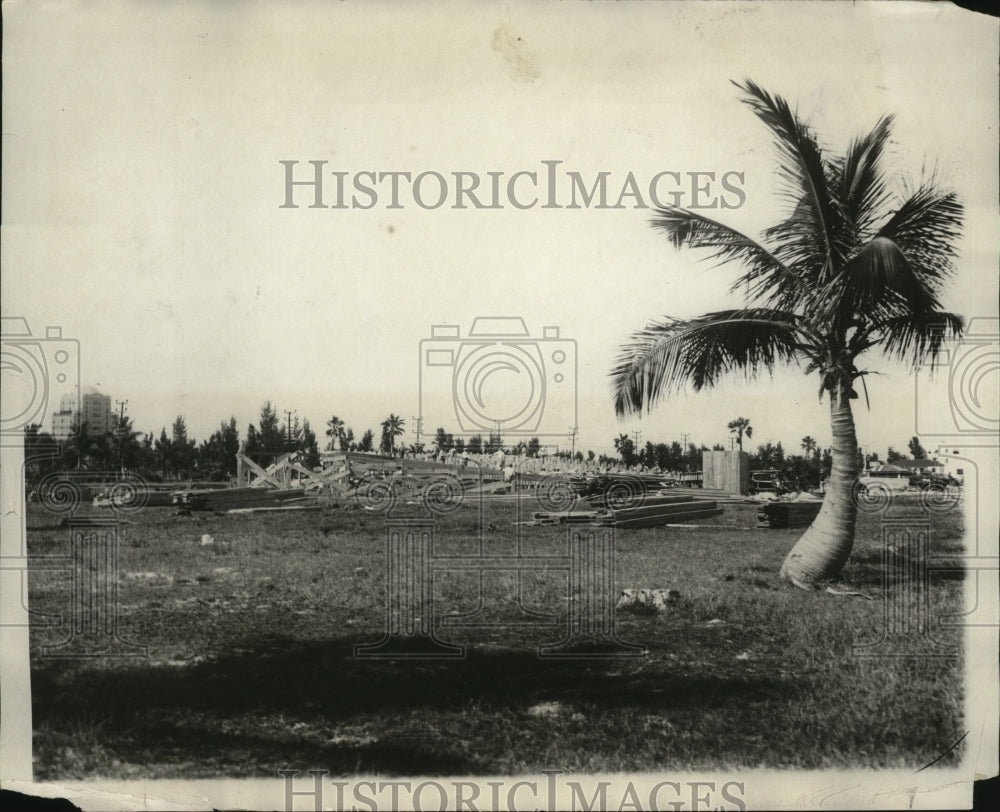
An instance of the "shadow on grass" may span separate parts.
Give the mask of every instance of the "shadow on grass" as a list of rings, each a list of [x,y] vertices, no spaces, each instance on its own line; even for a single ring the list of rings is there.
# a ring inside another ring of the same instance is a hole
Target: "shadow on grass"
[[[962,559],[953,553],[935,551],[933,559],[922,560],[891,550],[887,553],[879,549],[853,553],[842,577],[845,582],[858,586],[887,587],[908,584],[916,585],[922,582],[933,584],[946,581],[962,581],[966,576]]]
[[[546,702],[598,709],[602,715],[625,709],[652,714],[682,707],[686,713],[767,702],[796,693],[790,683],[739,673],[672,674],[662,662],[651,668],[642,661],[567,662],[545,661],[526,651],[469,651],[467,658],[450,662],[363,660],[353,658],[353,640],[309,641],[272,640],[258,643],[254,651],[225,655],[182,668],[146,664],[108,669],[66,669],[56,661],[36,663],[32,691],[36,726],[48,735],[66,728],[82,714],[101,719],[103,737],[116,752],[127,749],[129,760],[150,763],[196,762],[238,764],[243,760],[267,771],[274,765],[306,769],[315,766],[341,773],[369,771],[381,774],[416,774],[471,773],[489,770],[491,763],[448,741],[448,728],[468,726],[465,711],[515,727],[530,717],[529,708]],[[304,739],[291,730],[300,721],[314,732]],[[339,730],[362,731],[338,740]]]

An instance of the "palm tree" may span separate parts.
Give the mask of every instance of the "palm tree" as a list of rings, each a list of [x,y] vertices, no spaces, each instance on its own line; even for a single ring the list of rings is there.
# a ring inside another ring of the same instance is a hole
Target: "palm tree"
[[[158,469],[166,479],[176,474],[177,467],[177,450],[171,437],[167,435],[165,427],[161,429],[161,435],[156,440],[154,446]]]
[[[138,461],[139,449],[139,436],[133,425],[131,418],[117,415],[113,415],[111,433],[115,442],[115,451],[119,467],[123,469],[135,467]]]
[[[731,433],[736,435],[738,447],[742,452],[742,439],[744,435],[748,438],[752,438],[752,428],[749,419],[742,417],[738,417],[728,423],[727,427]]]
[[[627,434],[620,434],[614,441],[614,447],[619,453],[624,465],[629,465],[634,451],[632,438]]]
[[[405,422],[402,418],[394,414],[390,414],[388,418],[381,423],[382,433],[382,449],[391,455],[394,454],[394,446],[395,438],[403,434],[404,430]]]
[[[713,385],[726,373],[737,369],[750,377],[783,363],[796,363],[819,376],[819,395],[829,397],[832,434],[832,466],[824,502],[818,516],[785,558],[781,575],[803,588],[839,575],[853,547],[857,508],[851,494],[858,475],[857,440],[850,400],[857,398],[855,383],[869,372],[857,366],[866,350],[876,350],[894,361],[935,365],[945,338],[961,336],[964,319],[940,308],[939,296],[953,273],[964,210],[955,193],[939,188],[933,176],[895,195],[881,163],[894,119],[883,116],[869,133],[854,139],[843,154],[824,153],[813,133],[781,97],[773,96],[749,80],[740,86],[746,104],[773,133],[779,157],[778,173],[788,205],[787,217],[765,231],[761,243],[701,214],[674,207],[658,209],[652,225],[665,231],[675,247],[705,248],[718,263],[736,262],[744,269],[731,290],[746,293],[745,307],[709,313],[693,319],[668,319],[650,324],[623,347],[612,374],[618,416],[650,408],[660,397],[688,382],[696,391]]]
[[[97,440],[90,430],[90,425],[86,420],[80,423],[72,425],[69,438],[65,441],[64,450],[68,464],[75,464],[76,469],[82,469],[92,457],[99,453],[100,448]]]
[[[808,457],[812,457],[818,450],[818,445],[815,439],[812,436],[808,435],[801,439],[801,447]]]
[[[328,445],[328,450],[336,450],[340,447],[343,451],[343,439],[345,436],[345,425],[344,421],[334,414],[327,423],[326,436],[330,439]]]

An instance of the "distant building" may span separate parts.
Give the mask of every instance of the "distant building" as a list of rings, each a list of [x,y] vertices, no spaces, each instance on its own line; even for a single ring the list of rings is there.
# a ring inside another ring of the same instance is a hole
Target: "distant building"
[[[101,436],[111,431],[113,427],[113,416],[110,396],[100,394],[96,389],[88,389],[80,398],[78,411],[75,395],[65,395],[61,398],[59,411],[53,413],[52,424],[53,428],[52,435],[57,440],[64,440],[71,436],[73,426],[86,423],[90,436]]]
[[[60,407],[58,411],[53,414],[52,427],[52,436],[58,441],[63,441],[70,437],[72,433],[72,427],[76,421],[77,413],[77,399],[75,395],[63,395],[60,402]]]
[[[910,475],[918,475],[939,474],[943,472],[944,468],[943,464],[935,459],[911,459],[905,458],[895,460],[891,463],[885,463],[877,470],[887,474],[892,471],[896,471]]]
[[[967,450],[944,447],[939,447],[935,453],[943,466],[942,473],[946,474],[963,483],[969,467],[971,465],[970,460],[962,455],[968,453]]]
[[[867,484],[872,480],[877,480],[883,485],[893,490],[909,487],[910,477],[944,473],[945,465],[936,460],[928,459],[895,459],[892,463],[872,461],[870,469],[861,475],[861,480]]]
[[[111,431],[113,426],[110,396],[101,394],[95,391],[83,395],[81,399],[81,412],[80,423],[87,423],[90,435],[95,436],[103,435]]]

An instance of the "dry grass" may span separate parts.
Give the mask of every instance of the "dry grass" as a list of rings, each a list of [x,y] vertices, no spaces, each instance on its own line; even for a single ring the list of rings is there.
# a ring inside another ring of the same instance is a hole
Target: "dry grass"
[[[851,647],[880,639],[887,604],[916,610],[923,588],[884,568],[879,518],[863,515],[854,556],[837,588],[873,598],[798,592],[777,579],[777,571],[798,530],[754,530],[754,506],[730,506],[711,528],[619,531],[616,544],[618,587],[670,587],[681,594],[666,615],[618,614],[618,635],[649,649],[642,659],[556,662],[537,658],[537,646],[558,636],[558,628],[516,628],[518,588],[528,607],[566,617],[566,574],[557,568],[526,574],[520,585],[510,572],[487,575],[482,596],[494,628],[441,631],[441,637],[469,645],[465,659],[441,662],[355,660],[353,644],[378,640],[384,627],[384,526],[380,517],[347,509],[284,515],[177,517],[168,509],[149,509],[123,527],[120,552],[120,629],[123,637],[148,646],[148,657],[136,660],[64,660],[39,657],[40,646],[64,638],[67,631],[35,629],[32,634],[36,772],[37,778],[271,776],[280,768],[324,768],[336,773],[443,774],[532,772],[555,767],[569,771],[781,767],[921,767],[947,752],[962,735],[962,660],[937,657],[925,634],[894,635],[878,652],[924,656],[858,657]],[[436,532],[440,548],[468,552],[482,539],[491,554],[513,553],[518,530],[514,505],[497,501],[480,517],[468,506],[442,521]],[[477,582],[472,574],[441,574],[434,584],[437,617],[475,610]],[[32,609],[65,613],[70,590],[67,574],[38,571],[30,579]],[[32,554],[66,553],[67,531],[39,513],[28,518]],[[954,513],[929,517],[932,554],[962,553],[961,516]],[[962,579],[930,577],[925,597],[933,618],[962,607]],[[550,553],[565,548],[565,528],[543,527],[526,531],[525,550]],[[936,638],[960,646],[959,633],[936,630]],[[954,748],[938,765],[957,764],[962,748]],[[910,511],[905,520],[917,527],[925,515]]]

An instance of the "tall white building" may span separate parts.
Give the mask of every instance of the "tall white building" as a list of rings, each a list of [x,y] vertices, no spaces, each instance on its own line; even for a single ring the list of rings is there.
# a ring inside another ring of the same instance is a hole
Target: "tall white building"
[[[77,396],[70,394],[62,396],[59,410],[53,413],[52,424],[52,436],[58,441],[62,441],[66,439],[71,435],[72,427],[76,420],[77,414]]]
[[[113,427],[113,416],[110,396],[100,394],[96,389],[88,388],[81,396],[78,410],[75,396],[69,393],[61,398],[59,411],[53,413],[52,425],[53,429],[52,433],[55,440],[64,440],[71,436],[73,426],[86,423],[90,436],[99,436],[110,432]]]

